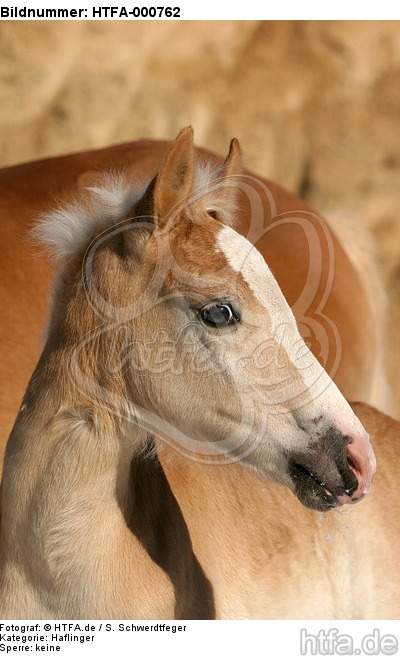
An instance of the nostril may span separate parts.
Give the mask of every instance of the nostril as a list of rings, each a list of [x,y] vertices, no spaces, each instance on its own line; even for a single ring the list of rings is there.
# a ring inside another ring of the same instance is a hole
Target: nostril
[[[357,490],[359,486],[359,482],[358,477],[359,471],[357,467],[352,458],[349,455],[347,458],[348,471],[344,478],[345,486],[345,491],[348,496],[352,496]]]
[[[347,462],[350,469],[355,475],[357,471],[358,473],[359,471],[359,470],[355,462],[351,456],[349,455],[347,455]]]
[[[350,489],[347,493],[351,496],[357,493],[357,496],[362,495],[368,486],[366,482],[367,467],[365,458],[363,456],[363,452],[358,450],[353,441],[347,446],[346,455],[348,468],[352,475],[354,482]]]

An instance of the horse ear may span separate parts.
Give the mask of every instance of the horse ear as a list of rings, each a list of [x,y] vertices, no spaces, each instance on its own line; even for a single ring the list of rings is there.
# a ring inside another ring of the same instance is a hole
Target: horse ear
[[[240,145],[238,139],[234,138],[230,142],[229,152],[227,157],[219,170],[218,180],[221,184],[222,182],[221,189],[222,194],[227,193],[235,187],[237,182],[233,177],[236,176],[242,171],[242,158]]]
[[[155,180],[153,191],[153,208],[157,223],[162,228],[167,222],[168,218],[171,213],[192,191],[194,179],[194,159],[193,128],[190,126],[183,129],[178,135],[175,141],[172,145],[165,159]]]

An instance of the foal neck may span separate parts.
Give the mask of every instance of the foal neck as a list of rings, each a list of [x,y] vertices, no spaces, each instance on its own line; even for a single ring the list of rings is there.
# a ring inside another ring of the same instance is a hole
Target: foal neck
[[[47,386],[45,394],[38,392],[38,373],[32,380],[8,445],[3,480],[3,519],[0,566],[0,613],[2,617],[129,618],[149,619],[170,618],[213,618],[214,604],[211,588],[193,552],[187,525],[153,448],[150,456],[136,447],[146,439],[140,427],[121,422],[101,409],[87,406],[58,405],[59,385]]]

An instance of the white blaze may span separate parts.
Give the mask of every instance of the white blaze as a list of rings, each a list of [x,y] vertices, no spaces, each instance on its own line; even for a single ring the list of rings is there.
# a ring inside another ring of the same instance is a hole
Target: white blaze
[[[293,313],[272,273],[260,252],[246,239],[228,226],[223,226],[217,236],[217,251],[222,252],[231,268],[241,275],[258,302],[266,309],[274,332],[282,325],[285,329],[279,333],[280,337],[279,343],[280,347],[285,349],[287,356],[296,369],[299,378],[310,394],[310,402],[301,411],[310,418],[324,414],[330,417],[344,434],[351,434],[361,431],[365,433],[360,423],[341,393],[311,352],[306,355],[304,360],[298,361],[298,349],[300,337]]]
[[[290,323],[297,330],[294,316],[273,275],[260,252],[246,239],[228,226],[224,226],[218,234],[217,239],[218,250],[223,253],[232,269],[241,274],[258,301],[267,309],[274,327],[280,322]]]

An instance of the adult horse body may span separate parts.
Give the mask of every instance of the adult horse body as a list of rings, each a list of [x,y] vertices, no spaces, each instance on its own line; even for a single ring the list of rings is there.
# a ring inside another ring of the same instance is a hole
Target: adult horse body
[[[317,360],[303,346],[291,311],[261,255],[228,224],[238,213],[233,185],[240,167],[238,144],[233,141],[227,160],[216,169],[195,165],[191,131],[186,129],[167,152],[159,173],[150,185],[115,180],[108,189],[96,189],[71,206],[49,214],[37,233],[65,264],[56,285],[46,346],[28,387],[7,448],[3,482],[3,517],[0,548],[1,617],[203,618],[208,617],[388,617],[397,614],[397,577],[392,575],[380,597],[375,590],[386,566],[396,562],[395,517],[380,517],[380,504],[389,481],[386,467],[371,498],[355,508],[351,507],[366,495],[374,473],[374,458],[365,430]],[[395,423],[362,406],[359,411],[372,429],[380,424],[389,435],[399,430]],[[389,444],[376,441],[383,463],[390,464]],[[337,509],[324,521],[315,510]],[[150,158],[140,171],[153,172],[154,160]],[[183,367],[171,370],[171,351]],[[352,374],[342,380],[351,390]]]
[[[352,408],[369,432],[377,458],[378,468],[368,497],[354,507],[345,507],[323,514],[304,508],[291,493],[274,484],[261,480],[237,465],[224,467],[207,467],[189,462],[183,458],[175,463],[161,460],[172,490],[184,515],[192,539],[193,549],[208,579],[212,583],[217,617],[231,619],[398,619],[400,610],[399,530],[400,512],[399,494],[395,491],[390,497],[390,509],[386,514],[382,509],[394,476],[398,477],[400,457],[400,423],[364,404],[352,404]]]

